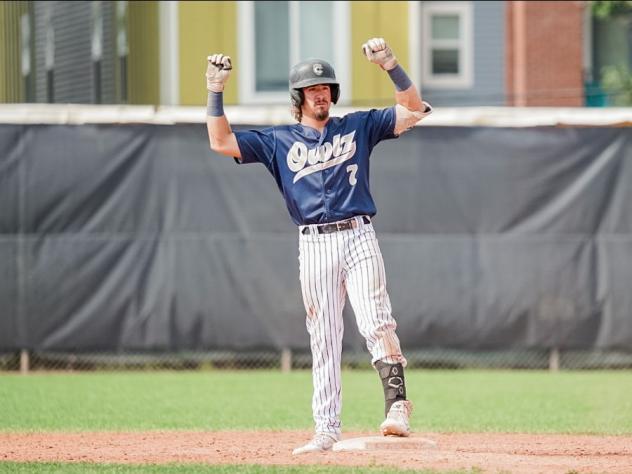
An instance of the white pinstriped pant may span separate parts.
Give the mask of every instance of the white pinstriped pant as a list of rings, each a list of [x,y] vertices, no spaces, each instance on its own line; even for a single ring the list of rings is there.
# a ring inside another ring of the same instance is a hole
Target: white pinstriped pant
[[[396,323],[391,313],[391,305],[387,291],[383,260],[372,224],[363,224],[356,228],[325,234],[312,233],[306,234],[299,233],[299,270],[304,304],[307,313],[306,322],[310,340],[313,363],[312,373],[314,389],[312,403],[313,414],[317,432],[341,434],[341,374],[340,370],[343,332],[342,313],[347,293],[355,315],[358,329],[367,342],[367,347],[372,356],[372,363],[381,360],[387,363],[402,363],[405,367],[406,361],[401,352],[399,340],[395,333]],[[356,217],[359,223],[362,218]]]

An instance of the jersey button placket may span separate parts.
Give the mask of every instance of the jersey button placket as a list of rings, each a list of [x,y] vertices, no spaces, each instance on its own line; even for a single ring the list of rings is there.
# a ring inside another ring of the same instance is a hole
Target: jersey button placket
[[[330,184],[331,169],[323,169],[322,173],[324,192],[324,200],[327,219],[329,222],[331,219],[331,196],[333,191]]]
[[[320,171],[322,190],[325,219],[326,223],[330,221],[330,191],[328,188],[328,181],[329,169],[326,168]],[[318,147],[320,148],[325,140],[327,133],[327,127],[325,127],[322,133],[318,142]]]

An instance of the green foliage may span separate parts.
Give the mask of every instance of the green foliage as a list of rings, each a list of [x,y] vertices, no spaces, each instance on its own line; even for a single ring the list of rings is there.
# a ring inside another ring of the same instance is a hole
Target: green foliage
[[[167,464],[145,465],[110,464],[74,463],[32,463],[6,462],[0,461],[0,474],[57,474],[61,473],[68,474],[196,474],[200,473],[213,474],[394,474],[464,474],[479,474],[484,472],[476,468],[454,471],[416,470],[377,466],[373,467],[369,466],[354,467],[350,466],[324,466],[314,465],[292,466],[274,465],[270,466],[260,465],[229,465],[189,464]]]
[[[622,65],[615,66],[605,66],[602,70],[602,89],[609,95],[611,104],[617,106],[632,106],[632,74],[628,68]]]
[[[623,17],[632,14],[632,1],[628,0],[598,0],[592,2],[592,12],[596,18],[603,19],[618,17]]]
[[[399,474],[431,474],[437,472],[428,470],[419,471],[407,470],[396,470],[380,467],[356,467],[346,466],[342,467],[328,466],[290,466],[230,465],[221,466],[196,464],[182,465],[175,464],[159,465],[132,465],[63,463],[26,463],[0,462],[0,473],[22,474],[43,473],[56,474],[62,472],[66,474],[186,474],[206,473],[211,474],[339,474],[377,474],[397,472]],[[466,474],[472,471],[453,471],[452,474]],[[443,471],[442,474],[450,474]]]

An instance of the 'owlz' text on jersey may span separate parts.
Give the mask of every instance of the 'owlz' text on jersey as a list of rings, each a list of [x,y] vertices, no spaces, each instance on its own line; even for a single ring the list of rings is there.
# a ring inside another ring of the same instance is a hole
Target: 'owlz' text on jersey
[[[340,164],[350,159],[354,156],[356,149],[356,143],[354,139],[355,134],[355,130],[343,136],[338,134],[333,137],[333,143],[325,142],[321,145],[309,150],[305,143],[297,141],[291,147],[287,155],[287,164],[290,170],[296,173],[293,179],[293,183],[308,175]]]

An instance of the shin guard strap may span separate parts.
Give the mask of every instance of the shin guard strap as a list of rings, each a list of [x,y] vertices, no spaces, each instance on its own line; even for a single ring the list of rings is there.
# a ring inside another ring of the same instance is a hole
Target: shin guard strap
[[[406,393],[403,367],[401,363],[395,364],[388,364],[378,360],[375,365],[383,385],[385,401],[385,416],[388,412],[393,403],[398,400],[406,400]]]

